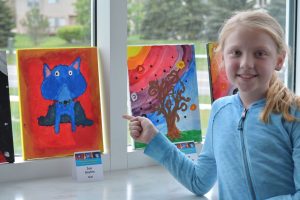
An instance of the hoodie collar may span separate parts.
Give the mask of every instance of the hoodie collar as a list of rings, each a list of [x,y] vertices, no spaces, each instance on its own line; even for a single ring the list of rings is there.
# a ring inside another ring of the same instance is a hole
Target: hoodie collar
[[[261,107],[265,106],[266,102],[266,98],[261,98],[263,99],[260,99],[251,103],[248,109],[255,107]],[[240,107],[244,108],[244,106],[240,97],[239,91],[238,93],[234,95],[235,103],[237,103]]]

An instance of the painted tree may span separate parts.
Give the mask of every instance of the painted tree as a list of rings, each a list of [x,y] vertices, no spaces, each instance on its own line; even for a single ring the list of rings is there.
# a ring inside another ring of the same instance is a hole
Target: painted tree
[[[188,97],[184,97],[185,87],[184,83],[180,80],[178,74],[180,70],[172,70],[166,77],[160,80],[149,81],[149,87],[148,94],[158,100],[158,104],[154,108],[158,115],[162,114],[166,120],[168,131],[167,135],[171,139],[175,139],[180,137],[180,131],[177,127],[175,123],[180,121],[180,117],[177,111],[186,111],[188,107],[186,102],[188,102],[192,99]],[[174,86],[179,83],[180,87],[176,87]]]

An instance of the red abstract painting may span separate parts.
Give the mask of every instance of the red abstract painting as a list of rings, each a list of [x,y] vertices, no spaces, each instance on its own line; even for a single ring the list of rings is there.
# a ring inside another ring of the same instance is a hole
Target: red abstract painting
[[[79,151],[98,150],[103,151],[102,128],[98,66],[98,52],[96,47],[88,47],[86,48],[39,49],[25,49],[17,51],[19,79],[19,88],[21,120],[21,127],[23,147],[23,154],[24,160],[30,159],[67,156]]]
[[[210,82],[211,96],[212,102],[221,97],[228,96],[226,95],[231,95],[237,92],[237,89],[230,83],[228,79],[225,71],[225,67],[221,67],[222,58],[220,53],[215,51],[217,47],[217,43],[208,43],[207,46],[207,53],[209,69]]]

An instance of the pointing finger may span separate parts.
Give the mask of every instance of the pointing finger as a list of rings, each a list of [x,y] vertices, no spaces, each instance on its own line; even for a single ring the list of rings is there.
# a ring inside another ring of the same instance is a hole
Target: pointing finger
[[[130,115],[124,114],[122,117],[125,119],[130,120],[134,119],[134,117]]]

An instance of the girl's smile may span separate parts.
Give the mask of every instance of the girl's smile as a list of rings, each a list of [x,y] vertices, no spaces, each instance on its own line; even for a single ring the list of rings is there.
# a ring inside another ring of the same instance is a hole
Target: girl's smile
[[[247,74],[241,73],[243,74],[237,74],[238,77],[242,79],[249,80],[258,76],[259,75],[253,74]]]

